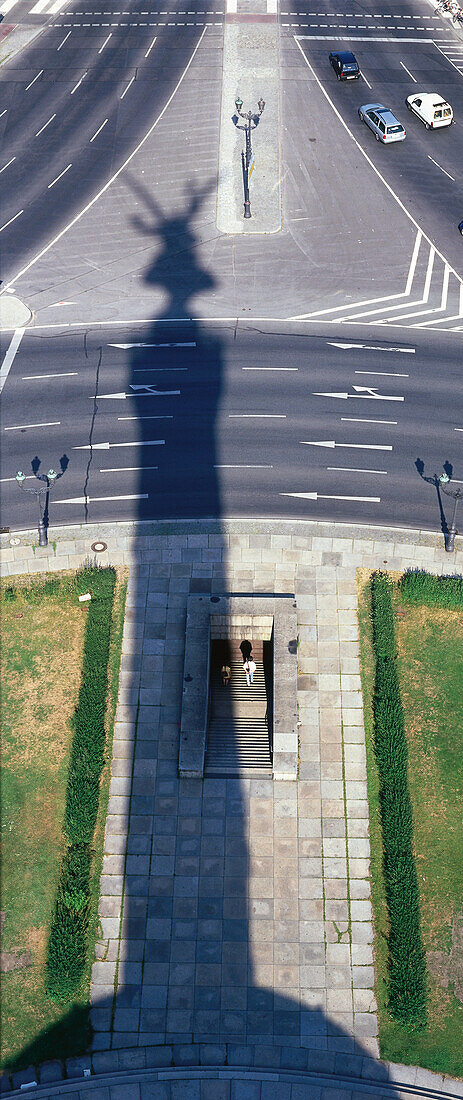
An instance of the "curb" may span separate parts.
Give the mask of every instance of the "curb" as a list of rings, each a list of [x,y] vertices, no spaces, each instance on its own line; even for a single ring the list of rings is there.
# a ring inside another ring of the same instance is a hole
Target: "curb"
[[[307,1086],[307,1097],[314,1087],[350,1090],[354,1093],[389,1098],[400,1096],[425,1098],[429,1100],[456,1100],[463,1096],[463,1080],[446,1077],[415,1067],[377,1061],[369,1057],[332,1054],[307,1048],[245,1047],[232,1044],[203,1044],[171,1046],[143,1047],[97,1052],[61,1062],[57,1060],[13,1074],[11,1078],[6,1075],[0,1080],[0,1093],[15,1097],[33,1089],[35,1095],[49,1097],[87,1092],[104,1087],[129,1087],[139,1083],[171,1083],[207,1080],[218,1083],[237,1080],[251,1083],[298,1084]]]

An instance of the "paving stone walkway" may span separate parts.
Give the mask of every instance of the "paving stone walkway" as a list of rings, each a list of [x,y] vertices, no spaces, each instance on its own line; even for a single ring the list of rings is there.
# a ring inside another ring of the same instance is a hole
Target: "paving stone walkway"
[[[95,538],[104,538],[109,548],[99,559],[131,565],[100,900],[101,936],[92,975],[92,1020],[95,1030],[93,1053],[174,1045],[235,1043],[238,1047],[293,1048],[295,1061],[303,1049],[329,1056],[379,1057],[374,980],[366,770],[357,619],[356,574],[357,567],[399,569],[421,566],[440,572],[463,567],[462,549],[450,558],[437,537],[398,531],[393,542],[385,532],[338,528],[333,538],[318,524],[251,523],[142,525],[136,535],[122,526],[91,528],[57,540],[55,551],[32,555],[26,540],[3,554],[10,572],[67,567],[82,562]],[[179,780],[177,771],[182,689],[186,603],[188,593],[294,593],[297,605],[300,765],[298,782],[227,779]],[[261,1096],[261,1092],[239,1092],[214,1092],[214,1096]],[[291,1094],[263,1091],[262,1096]]]

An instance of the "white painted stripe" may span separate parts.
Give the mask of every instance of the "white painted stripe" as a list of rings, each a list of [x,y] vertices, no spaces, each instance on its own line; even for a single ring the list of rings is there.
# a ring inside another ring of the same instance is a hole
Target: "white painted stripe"
[[[16,482],[16,477],[9,477],[5,478],[0,478],[0,484],[3,483]],[[26,480],[35,480],[35,475],[26,475]]]
[[[405,296],[410,296],[412,285],[415,273],[419,250],[422,242],[422,234],[421,230],[418,230],[416,236],[407,279],[405,290]]]
[[[416,79],[410,71],[401,60],[399,63],[404,70],[405,70],[412,80],[413,82],[417,83]]]
[[[131,500],[148,499],[149,494],[144,493],[142,494],[116,495],[114,496],[85,496],[58,500],[54,497],[53,504],[85,504],[95,502],[114,501]]]
[[[286,414],[229,414],[229,418],[251,418],[255,419],[278,418],[286,418]]]
[[[131,86],[135,79],[135,76],[133,76],[124,90],[120,97],[121,101],[123,99]]]
[[[409,374],[404,374],[392,372],[370,371],[355,370],[355,374],[361,375],[382,376],[393,377],[410,378]]]
[[[37,137],[42,133],[53,120],[56,116],[56,113],[54,113],[35,135]]]
[[[85,71],[81,78],[79,80],[73,88],[70,93],[72,95],[74,94],[77,89],[78,89],[85,78],[88,72],[89,71]]]
[[[14,7],[18,0],[4,0],[0,7],[0,12],[5,15]]]
[[[93,136],[90,140],[90,144],[91,143],[93,142],[104,127],[108,121],[107,117],[97,130]]]
[[[434,164],[434,165],[438,167],[443,174],[444,174],[454,182],[456,182],[454,177],[448,172],[436,161],[428,153],[428,159],[430,159]]]
[[[129,416],[117,417],[118,421],[137,421],[165,419],[173,419],[173,415],[168,415],[146,416]]]
[[[110,32],[107,37],[98,51],[98,54],[101,54],[107,44],[112,36],[112,32]]]
[[[147,58],[149,55],[156,41],[156,35],[152,40],[149,47],[145,54],[145,58]]]
[[[365,76],[363,72],[361,72],[361,76],[365,83],[366,83],[370,90],[372,90],[372,86],[369,82]]]
[[[127,350],[134,347],[150,347],[160,348],[183,347],[196,347],[196,341],[184,342],[174,342],[152,343],[141,342],[127,343],[109,343],[108,346],[124,350]]]
[[[22,376],[22,380],[28,380],[45,379],[62,377],[77,376],[79,372],[63,372],[59,373],[40,374],[29,376]]]
[[[0,232],[1,232],[5,229],[17,219],[24,212],[23,209],[22,209],[10,219],[0,227]]]
[[[273,465],[261,464],[214,464],[213,468],[216,469],[266,469],[273,468]]]
[[[168,371],[173,372],[183,372],[188,371],[189,368],[185,367],[146,367],[144,368],[135,368],[132,373],[141,373],[164,372]]]
[[[349,496],[330,495],[317,493],[282,493],[278,494],[293,497],[312,500],[324,499],[373,503],[380,503],[381,498],[377,497]]]
[[[190,68],[206,33],[205,27],[199,39],[194,48],[190,58],[172,92],[158,116],[135,147],[117,170],[91,200],[61,229],[57,235],[53,238],[6,284],[2,291],[3,294],[7,288],[12,286],[46,254],[96,203],[122,173],[147,141],[164,116]]]
[[[68,33],[57,48],[57,52],[59,52],[69,37],[71,35],[72,31],[69,31]]]
[[[1,118],[7,113],[7,109],[4,109],[0,114],[0,118]]]
[[[306,445],[326,447],[332,448],[339,447],[349,449],[368,449],[386,451],[393,451],[393,445],[372,445],[356,443],[342,443],[330,440],[332,441],[300,441],[301,444]]]
[[[2,174],[8,167],[10,165],[15,161],[16,157],[14,155],[0,170],[0,174]]]
[[[16,430],[20,430],[34,428],[53,426],[59,426],[61,422],[50,422],[27,424],[18,425],[6,427],[5,426],[4,431]]]
[[[242,370],[247,371],[274,371],[291,372],[298,371],[299,368],[281,367],[242,367]]]
[[[390,42],[435,44],[432,38],[419,37],[383,36],[375,37],[370,35],[366,36],[355,35],[351,36],[344,35],[342,36],[318,35],[294,35],[296,42],[304,40],[354,41],[371,42]]]
[[[68,171],[72,166],[71,162],[52,182],[48,185],[48,189],[49,189],[55,185]]]
[[[51,6],[48,10],[48,14],[54,14],[58,11],[59,11],[62,5],[62,0],[54,0],[53,4]]]
[[[368,418],[340,417],[341,421],[351,422],[372,423],[376,424],[397,425],[398,421],[372,419]]]
[[[47,6],[49,0],[39,0],[30,11],[30,14],[34,14],[41,13]]]
[[[326,470],[332,471],[347,472],[351,472],[367,474],[378,474],[387,475],[388,471],[357,468],[336,467],[328,466]]]
[[[42,69],[30,83],[26,86],[25,91],[29,90],[38,79],[43,74],[44,70]]]
[[[271,14],[275,14],[277,11],[277,0],[267,0],[267,13]]]
[[[444,270],[444,274],[442,288],[441,302],[440,309],[445,310],[447,306],[448,292],[449,281],[450,269],[448,264],[446,264]]]
[[[151,470],[156,470],[160,468],[156,465],[157,466],[142,466],[111,468],[100,468],[100,473],[113,472],[127,472]]]
[[[15,357],[24,334],[24,328],[19,328],[15,330],[4,357],[0,371],[0,394],[2,391]]]

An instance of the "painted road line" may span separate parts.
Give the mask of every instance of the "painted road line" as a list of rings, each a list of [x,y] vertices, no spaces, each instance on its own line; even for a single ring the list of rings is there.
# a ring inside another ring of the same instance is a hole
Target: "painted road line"
[[[412,286],[415,274],[419,251],[420,249],[423,235],[420,229],[418,230],[416,235],[406,283],[405,290],[405,296],[409,298]]]
[[[56,116],[56,113],[54,113],[35,135],[35,137],[38,137],[47,127],[53,120]]]
[[[122,93],[120,97],[121,101],[125,96],[130,88],[135,79],[135,76],[133,76],[126,87]]]
[[[4,109],[0,114],[0,118],[1,118],[6,114],[8,109]]]
[[[156,465],[157,466],[134,466],[130,467],[108,468],[100,468],[100,473],[113,472],[122,472],[147,471],[156,470],[160,468]]]
[[[145,58],[147,58],[149,55],[156,41],[156,35],[152,40],[149,47],[145,54]]]
[[[18,430],[23,430],[27,429],[44,427],[55,426],[59,426],[61,422],[47,422],[41,423],[23,424],[5,427],[3,430],[5,431]]]
[[[414,83],[418,83],[416,79],[410,71],[401,60],[399,63],[401,67],[405,70]]]
[[[108,121],[107,117],[97,130],[90,140],[91,144],[96,138],[104,127]]]
[[[214,464],[213,467],[215,469],[266,469],[273,468],[273,465],[263,464]]]
[[[57,52],[59,52],[69,37],[71,35],[72,31],[69,31],[65,37],[57,48]]]
[[[112,33],[111,31],[107,36],[107,37],[98,51],[98,54],[101,54],[107,44],[112,36],[113,31]]]
[[[26,86],[25,91],[29,90],[38,79],[43,74],[44,70],[42,69],[28,85]]]
[[[347,472],[351,472],[364,474],[383,475],[387,475],[389,471],[381,470],[366,469],[360,468],[356,468],[336,467],[328,466],[326,470],[332,471]]]
[[[15,161],[16,157],[14,155],[0,170],[0,174],[1,174]]]
[[[278,494],[281,495],[316,501],[319,499],[323,499],[360,502],[373,503],[380,503],[381,497],[375,497],[332,495],[322,494],[314,492],[315,493],[282,493]]]
[[[137,416],[125,416],[116,418],[119,421],[139,421],[150,420],[169,419],[173,419],[173,414],[164,414],[166,415],[159,414],[161,415]]]
[[[63,377],[77,376],[79,372],[63,372],[59,373],[41,374],[29,376],[22,376],[22,380],[33,380],[54,378]]]
[[[372,86],[369,82],[365,76],[363,72],[361,72],[361,76],[364,81],[367,85],[370,90],[372,90]]]
[[[13,285],[45,255],[99,200],[126,169],[129,164],[148,140],[164,116],[188,72],[203,41],[207,29],[204,28],[180,77],[162,109],[146,132],[119,167],[100,189],[43,248],[14,275],[2,291]]]
[[[52,188],[68,171],[72,166],[72,162],[48,185],[48,189]]]
[[[409,374],[392,372],[370,371],[356,370],[353,372],[357,375],[378,376],[409,378]]]
[[[252,367],[242,367],[242,371],[274,371],[291,372],[298,371],[299,368],[281,367]]]
[[[0,370],[0,394],[2,391],[10,370],[24,334],[24,328],[17,328],[14,332],[11,340],[4,357]]]
[[[161,396],[179,395],[181,392],[180,390],[166,391],[160,391],[148,386],[137,386],[135,385],[130,387],[135,391],[140,390],[144,390],[145,392],[126,393],[125,391],[118,392],[110,394],[98,394],[98,400],[107,399],[123,400],[128,399]],[[94,400],[93,395],[89,399]]]
[[[316,446],[334,449],[336,447],[352,449],[366,449],[386,451],[393,451],[393,445],[370,445],[361,443],[341,443],[331,440],[329,441],[300,441],[301,444],[306,445]]]
[[[428,159],[432,161],[434,165],[438,167],[443,174],[444,174],[454,182],[456,182],[454,177],[448,172],[436,161],[435,161],[433,157],[428,154]]]
[[[143,348],[148,347],[160,348],[181,347],[196,347],[196,341],[190,342],[174,342],[152,343],[139,342],[135,343],[109,343],[108,346],[124,350],[141,347]]]
[[[278,418],[286,418],[286,414],[229,414],[229,418],[243,418],[264,419],[271,418],[273,419]]]
[[[24,212],[23,209],[22,209],[10,219],[0,227],[0,232],[1,232],[5,229],[17,219]]]
[[[403,396],[382,395],[377,392],[376,388],[353,386],[353,390],[360,391],[350,395],[346,392],[314,392],[313,395],[317,396],[330,397],[340,399],[363,399],[382,400],[403,402],[405,400]]]
[[[141,373],[164,372],[168,371],[173,372],[186,372],[190,368],[184,367],[146,367],[142,368],[135,368],[131,373]]]
[[[374,424],[397,425],[398,421],[386,420],[379,420],[366,418],[346,417],[341,417],[340,419],[341,421],[350,422],[373,423]]]
[[[88,70],[84,72],[84,73],[77,83],[73,88],[70,93],[72,96],[78,88],[79,88],[86,76],[88,72]]]
[[[4,478],[0,478],[0,484],[3,483],[16,482],[16,477],[8,477]],[[35,475],[26,475],[26,480],[35,480]]]
[[[30,11],[30,14],[37,14],[42,12],[47,6],[49,0],[39,0]]]
[[[95,497],[85,496],[58,500],[54,498],[53,503],[54,505],[65,504],[87,504],[93,502],[131,500],[148,499],[149,494],[145,493],[141,494],[135,494]]]
[[[75,446],[71,449],[98,450],[108,450],[116,447],[147,446],[156,446],[165,444],[165,439],[158,439],[156,440],[137,440],[129,442],[123,442],[115,443],[103,442],[103,443]]]
[[[416,348],[406,348],[391,346],[379,346],[367,344],[327,341],[328,345],[336,347],[343,350],[358,349],[386,352],[415,354]]]

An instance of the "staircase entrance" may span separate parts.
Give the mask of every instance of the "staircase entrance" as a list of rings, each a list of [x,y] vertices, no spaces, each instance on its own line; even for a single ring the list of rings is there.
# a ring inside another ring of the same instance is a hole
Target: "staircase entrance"
[[[213,639],[210,644],[210,688],[205,771],[206,776],[221,776],[272,777],[273,660],[272,641],[261,641],[252,643],[252,657],[256,664],[253,683],[248,687],[243,667],[244,658],[239,641]],[[223,685],[221,671],[223,665],[230,667],[231,677],[227,686]]]

